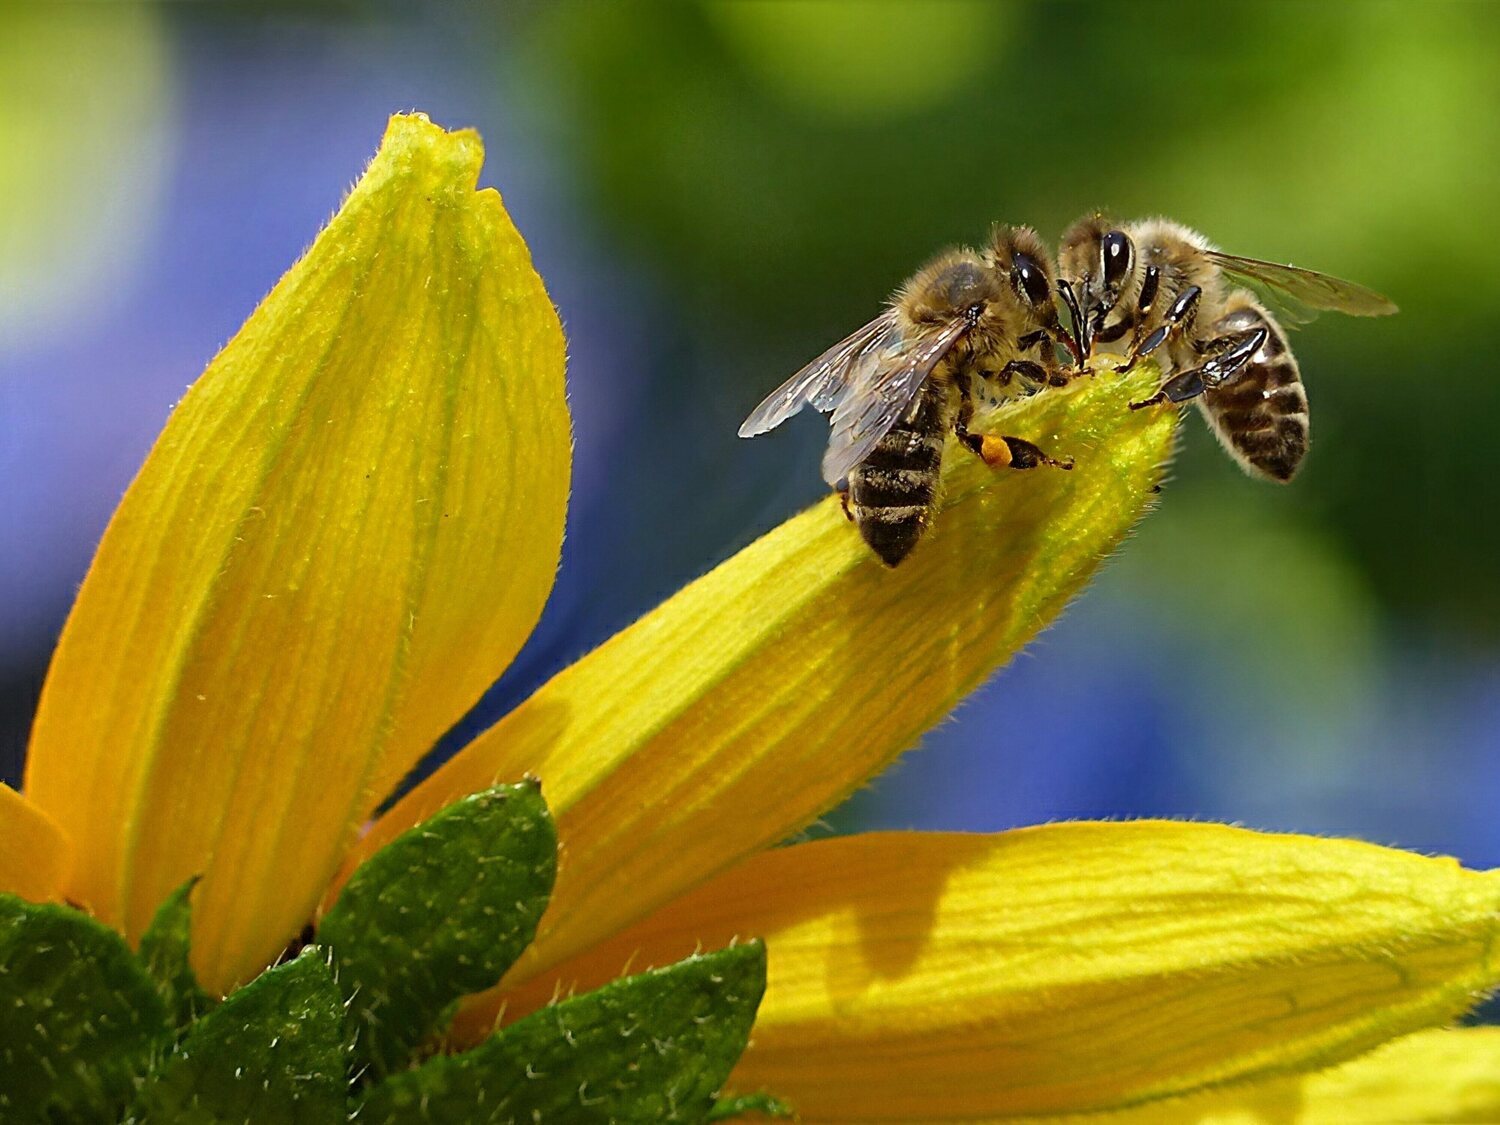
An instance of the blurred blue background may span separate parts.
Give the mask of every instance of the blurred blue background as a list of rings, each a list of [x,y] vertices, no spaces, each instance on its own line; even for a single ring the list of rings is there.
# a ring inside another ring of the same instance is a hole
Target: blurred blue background
[[[1245,480],[1194,423],[1159,511],[1059,624],[825,826],[991,829],[1061,817],[1171,815],[1366,838],[1500,866],[1500,436],[1493,332],[1500,307],[1500,250],[1489,222],[1500,193],[1500,6],[1476,3],[1093,5],[1057,3],[697,3],[30,5],[0,2],[0,511],[0,774],[14,782],[51,647],[109,513],[178,396],[315,234],[375,149],[389,112],[420,108],[446,127],[477,126],[489,149],[484,183],[500,187],[564,315],[579,458],[561,581],[535,638],[450,745],[501,713],[550,674],[819,494],[817,458],[827,430],[810,418],[749,444],[733,435],[747,409],[802,362],[869,317],[889,290],[940,245],[981,238],[992,220],[1031,222],[1051,237],[1087,208],[1174,215],[1236,252],[1296,262],[1354,278],[1393,295],[1403,313],[1385,322],[1324,317],[1294,337],[1314,406],[1315,448],[1299,481],[1283,490]]]

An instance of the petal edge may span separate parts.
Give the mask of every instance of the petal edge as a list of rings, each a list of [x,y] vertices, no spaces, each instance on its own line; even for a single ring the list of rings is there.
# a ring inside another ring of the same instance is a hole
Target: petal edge
[[[71,844],[59,825],[33,803],[7,785],[0,783],[0,892],[8,892],[34,902],[57,901],[61,896],[71,864]]]
[[[752,1042],[730,1085],[735,1090],[772,1089],[811,1122],[966,1121],[1119,1110],[1224,1083],[1326,1067],[1404,1033],[1450,1020],[1500,973],[1493,956],[1500,884],[1452,863],[1349,841],[1265,834],[1216,825],[1145,822],[1060,824],[993,835],[890,833],[819,841],[763,854],[703,886],[630,930],[508,996],[474,1001],[459,1030],[466,1036],[481,1032],[500,998],[508,1020],[563,993],[736,936],[766,939],[769,981]]]
[[[194,965],[207,988],[224,990],[261,968],[307,920],[359,822],[392,784],[500,675],[534,625],[555,575],[566,505],[570,452],[560,323],[522,241],[493,191],[474,191],[483,149],[473,132],[447,133],[420,116],[393,117],[380,150],[335,217],[198,380],[175,411],[109,526],[66,626],[44,689],[27,768],[27,790],[79,843],[71,894],[134,938],[181,880],[202,872],[194,909]]]

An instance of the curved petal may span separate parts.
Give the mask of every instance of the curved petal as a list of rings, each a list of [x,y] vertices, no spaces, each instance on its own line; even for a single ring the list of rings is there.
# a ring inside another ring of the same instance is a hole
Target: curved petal
[[[579,951],[738,860],[798,831],[889,763],[1055,616],[1146,509],[1172,444],[1177,414],[1127,410],[1160,376],[1150,368],[1128,379],[1083,379],[1073,389],[1037,394],[985,422],[985,429],[1024,436],[1078,461],[1075,471],[994,472],[950,441],[945,473],[946,501],[927,540],[894,572],[880,565],[830,497],[762,538],[561,674],[400,802],[362,843],[362,855],[456,797],[503,779],[538,774],[558,822],[561,853],[557,886],[536,942],[511,974],[515,982]]]
[[[34,902],[56,900],[61,896],[71,859],[71,844],[55,821],[7,785],[0,783],[0,892],[12,893]]]
[[[1500,1028],[1481,1027],[1462,1030],[1443,1029],[1421,1032],[1399,1039],[1355,1060],[1314,1074],[1276,1079],[1102,1117],[1072,1118],[1073,1125],[1383,1125],[1432,1123],[1490,1125],[1500,1120]],[[1058,1118],[1048,1118],[1049,1125],[1059,1125]]]
[[[765,853],[700,888],[631,930],[510,997],[507,1018],[547,1001],[553,991],[581,988],[739,936],[766,938],[769,980],[752,1041],[730,1086],[784,1096],[808,1122],[958,1121],[1120,1109],[1222,1083],[1328,1066],[1411,1030],[1448,1021],[1500,975],[1492,947],[1500,927],[1500,881],[1455,863],[1349,841],[1265,834],[1203,823],[1059,824],[990,836],[892,833],[829,840]],[[469,1036],[486,1026],[484,1009],[471,1009],[460,1031]]]
[[[206,874],[194,897],[194,962],[206,986],[222,990],[261,967],[308,918],[358,823],[389,786],[501,673],[534,625],[554,575],[564,519],[570,455],[560,322],[496,193],[474,190],[483,151],[474,133],[446,133],[419,116],[394,118],[378,155],[329,225],[186,395],[112,519],[68,622],[45,686],[28,765],[27,792],[76,839],[79,860],[69,893],[137,937],[162,899],[192,873]]]

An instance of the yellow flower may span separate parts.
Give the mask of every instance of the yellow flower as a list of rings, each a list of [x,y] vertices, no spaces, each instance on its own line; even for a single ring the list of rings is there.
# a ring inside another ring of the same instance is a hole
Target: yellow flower
[[[1354,1061],[1316,1073],[1207,1092],[1172,1102],[1151,1104],[1105,1117],[1060,1119],[1078,1125],[1230,1125],[1452,1125],[1491,1125],[1500,1120],[1500,1028],[1483,1027],[1460,1030],[1429,1030],[1399,1039]],[[1048,1125],[1058,1125],[1060,1118],[1048,1117]]]
[[[997,835],[881,834],[773,848],[885,766],[1057,614],[1146,508],[1174,436],[1171,414],[1125,411],[1154,375],[1094,379],[1008,407],[1004,426],[1078,458],[1074,473],[994,474],[971,458],[949,458],[944,509],[932,538],[894,573],[874,561],[830,499],[789,520],[552,680],[359,834],[381,799],[510,662],[538,618],[560,554],[570,463],[561,326],[498,195],[475,189],[482,153],[477,136],[397,116],[378,155],[331,223],[184,398],[110,524],[67,625],[43,691],[22,795],[0,788],[0,889],[80,903],[136,941],[166,894],[196,873],[192,958],[202,983],[221,993],[264,969],[372,849],[461,795],[530,773],[540,777],[561,839],[557,887],[534,944],[498,987],[469,1001],[453,1031],[461,1041],[569,991],[743,935],[767,938],[770,976],[754,1039],[732,1083],[785,1096],[811,1121],[976,1121],[1128,1108],[1256,1078],[1241,1102],[1172,1102],[1193,1120],[1280,1106],[1278,1120],[1376,1091],[1412,1056],[1454,1075],[1453,1099],[1487,1097],[1475,1060],[1495,1054],[1492,1034],[1415,1039],[1315,1079],[1290,1079],[1454,1016],[1495,980],[1496,880],[1452,863],[1354,843],[1162,822],[1056,825]]]

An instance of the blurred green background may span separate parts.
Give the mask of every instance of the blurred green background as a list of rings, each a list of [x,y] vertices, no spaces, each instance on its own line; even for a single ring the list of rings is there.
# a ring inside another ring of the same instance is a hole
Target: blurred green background
[[[136,5],[118,2],[0,6],[0,672],[4,776],[19,775],[27,725],[51,645],[104,522],[175,398],[307,243],[376,147],[387,113],[419,107],[443,125],[480,127],[490,152],[484,180],[503,191],[568,325],[579,462],[562,582],[532,646],[447,745],[456,744],[563,664],[817,495],[822,425],[805,418],[751,444],[733,436],[742,415],[802,362],[870,317],[886,294],[939,246],[981,239],[992,221],[1028,222],[1051,238],[1086,209],[1175,216],[1234,252],[1306,264],[1388,292],[1403,312],[1380,322],[1326,315],[1293,336],[1313,406],[1314,451],[1290,488],[1244,479],[1193,418],[1162,506],[1064,621],[828,825],[990,829],[1065,816],[1177,815],[1372,838],[1500,865],[1500,471],[1500,393],[1490,337],[1500,303],[1500,260],[1488,220],[1500,192],[1500,5],[1476,2],[1110,4],[774,0],[710,3]]]

